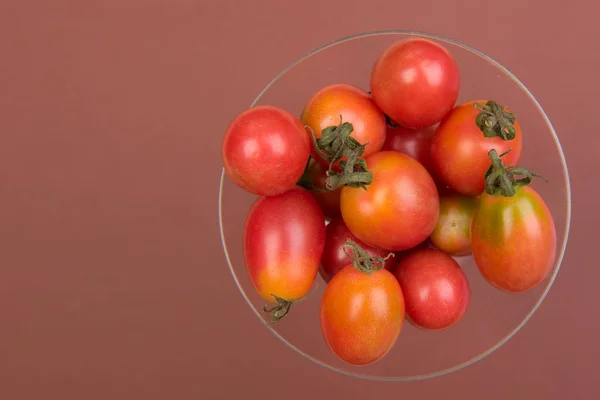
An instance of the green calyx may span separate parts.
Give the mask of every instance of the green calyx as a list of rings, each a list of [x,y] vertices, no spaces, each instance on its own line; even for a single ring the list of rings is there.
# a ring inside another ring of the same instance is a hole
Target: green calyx
[[[347,239],[343,249],[345,253],[352,261],[353,265],[356,269],[369,275],[376,271],[381,270],[384,266],[387,259],[394,256],[394,253],[390,253],[387,257],[373,256],[363,249],[354,241],[350,239]],[[351,254],[348,249],[352,250]]]
[[[313,291],[298,299],[294,301],[282,298],[274,294],[271,294],[274,299],[276,300],[276,304],[270,308],[266,304],[263,308],[263,312],[271,315],[269,322],[270,324],[278,322],[284,318],[289,313],[292,306],[293,305],[302,301],[308,298],[317,288],[319,284],[316,284]]]
[[[479,113],[476,118],[475,122],[478,127],[483,133],[486,138],[493,138],[497,137],[503,140],[511,140],[515,138],[516,134],[516,129],[514,125],[516,121],[516,117],[511,113],[505,110],[505,107],[491,100],[484,104],[478,103],[474,103],[474,108],[479,111]]]
[[[538,177],[548,181],[545,177],[531,172],[524,168],[518,168],[513,165],[504,166],[502,158],[512,150],[509,150],[499,155],[495,149],[492,149],[487,153],[491,161],[491,165],[486,172],[485,177],[485,192],[490,195],[499,195],[507,197],[511,197],[515,195],[516,191],[520,188],[529,185],[532,181],[533,177]],[[515,176],[522,176],[522,178],[516,179]]]
[[[352,124],[348,122],[343,122],[340,115],[340,124],[336,126],[332,126],[325,128],[322,132],[321,137],[316,138],[312,129],[306,126],[311,132],[313,141],[318,155],[330,165],[327,174],[326,186],[328,190],[332,191],[344,186],[355,187],[359,187],[366,190],[366,186],[372,183],[373,177],[371,172],[367,170],[367,166],[365,160],[361,158],[368,143],[361,144],[352,136],[353,128]],[[339,161],[340,171],[334,171],[333,166]]]
[[[265,305],[263,309],[265,313],[271,314],[270,323],[274,323],[278,322],[286,316],[289,312],[293,303],[294,302],[279,297],[273,294],[272,295],[275,299],[277,303],[274,307],[269,308]]]

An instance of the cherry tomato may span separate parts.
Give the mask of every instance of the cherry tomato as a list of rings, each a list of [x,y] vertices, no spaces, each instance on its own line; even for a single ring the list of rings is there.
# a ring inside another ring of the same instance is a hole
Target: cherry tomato
[[[452,55],[443,47],[429,40],[419,38],[399,41],[387,49],[376,61],[371,73],[370,85],[373,97],[378,106],[393,120],[403,126],[411,128],[420,128],[433,125],[440,121],[454,106],[458,95],[460,83],[460,75],[458,67]]]
[[[393,251],[405,250],[421,243],[433,232],[439,215],[439,198],[435,183],[425,168],[413,158],[403,153],[391,151],[382,151],[366,159],[367,166],[373,175],[373,180],[366,190],[348,186],[341,189],[341,211],[344,221],[349,229],[359,240],[373,247]]]
[[[392,150],[404,153],[412,157],[421,163],[433,177],[434,170],[431,158],[431,145],[435,130],[435,126],[419,129],[412,129],[399,126],[388,126],[386,140],[382,148],[382,151]]]
[[[373,363],[379,360],[389,352],[395,343],[400,333],[404,322],[405,306],[400,286],[392,273],[384,269],[373,272],[369,275],[357,269],[352,265],[348,265],[334,276],[326,288],[321,303],[320,313],[321,329],[327,344],[331,350],[339,359],[353,365],[365,365]]]
[[[341,188],[331,191],[327,190],[326,182],[328,169],[324,164],[317,161],[312,156],[305,174],[301,180],[303,186],[310,190],[312,195],[318,202],[324,214],[327,219],[332,219],[340,216],[340,202]]]
[[[317,138],[321,137],[322,131],[327,127],[340,125],[340,115],[343,122],[349,122],[353,128],[352,136],[361,144],[367,143],[363,156],[366,157],[379,151],[385,140],[387,124],[383,113],[377,106],[369,94],[360,88],[346,84],[333,84],[323,88],[313,95],[304,108],[301,115],[301,119],[304,124],[310,126]],[[325,162],[321,157],[315,156],[317,160]]]
[[[556,233],[553,218],[545,202],[533,188],[526,186],[517,189],[514,196],[492,195],[485,193],[481,195],[473,216],[471,231],[471,241],[474,260],[485,279],[494,286],[507,292],[521,292],[534,288],[543,281],[552,269],[556,253]]]
[[[326,231],[326,242],[324,251],[322,256],[320,273],[324,280],[328,283],[334,275],[349,264],[352,260],[353,255],[353,251],[345,246],[346,241],[349,239],[357,243],[363,249],[373,256],[378,256],[385,258],[389,255],[389,251],[374,248],[363,243],[351,233],[341,217],[332,220],[327,226]],[[396,263],[393,256],[386,259],[384,266],[385,269],[390,270],[394,267]]]
[[[278,302],[274,295],[291,303],[307,294],[316,277],[325,243],[325,225],[323,215],[315,199],[304,188],[296,187],[280,195],[258,198],[252,206],[247,217],[243,233],[243,249],[246,266],[252,284],[263,299],[272,302]]]
[[[452,195],[440,196],[440,214],[434,231],[430,237],[432,242],[435,247],[453,256],[463,256],[471,253],[471,238],[470,234],[471,222],[476,203],[476,198],[470,196]]]
[[[244,111],[233,120],[226,131],[222,144],[222,157],[226,174],[238,186],[245,190],[258,195],[273,195],[280,194],[294,187],[304,172],[311,148],[311,143],[303,124],[299,119],[283,109],[271,106],[257,106]]]
[[[426,248],[413,251],[400,261],[395,272],[404,296],[406,307],[406,315],[410,322],[419,327],[429,330],[444,330],[454,325],[465,315],[470,299],[470,287],[465,274],[458,264],[452,257],[439,250]]]
[[[516,131],[514,139],[510,140],[505,140],[499,137],[486,138],[475,122],[480,111],[474,108],[474,103],[485,104],[487,101],[470,101],[454,108],[444,119],[438,127],[432,142],[432,158],[438,178],[459,194],[474,196],[482,194],[485,187],[484,176],[491,163],[487,153],[493,148],[502,153],[512,148],[511,152],[504,157],[506,164],[518,164],[522,150],[522,134],[519,122],[515,120],[514,127]]]

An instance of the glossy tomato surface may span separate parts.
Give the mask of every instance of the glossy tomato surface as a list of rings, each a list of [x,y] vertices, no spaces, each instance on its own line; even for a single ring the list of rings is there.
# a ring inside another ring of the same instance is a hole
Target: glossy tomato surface
[[[431,157],[431,145],[435,131],[436,126],[418,129],[412,129],[399,126],[388,126],[386,140],[382,148],[382,151],[392,150],[401,152],[410,156],[420,162],[430,173],[434,179],[433,172],[434,170]]]
[[[488,153],[492,148],[501,154],[512,148],[512,150],[502,158],[506,165],[519,163],[522,151],[522,132],[518,119],[514,124],[516,131],[514,139],[510,140],[504,140],[498,137],[492,138],[486,138],[475,122],[479,111],[474,108],[474,103],[486,104],[485,100],[467,102],[456,107],[445,117],[438,127],[432,142],[432,157],[437,177],[458,193],[465,195],[476,196],[482,194],[485,188],[484,175],[491,164]]]
[[[306,294],[312,286],[318,271],[325,243],[325,225],[323,215],[315,199],[304,189],[296,187],[280,195],[258,198],[252,206],[247,217],[243,234],[243,252],[248,273],[252,283],[262,298],[275,303],[274,295],[289,301],[297,300]]]
[[[452,55],[441,45],[426,39],[408,39],[397,42],[386,50],[376,61],[371,73],[370,85],[373,97],[378,106],[393,120],[400,125],[410,128],[420,128],[433,125],[440,121],[454,106],[458,95],[460,84],[460,76],[459,69]]]
[[[386,270],[375,271],[369,275],[349,265],[336,274],[326,288],[321,303],[320,313],[321,329],[326,342],[333,353],[342,360],[353,365],[366,365],[374,363],[386,355],[392,348],[400,333],[404,322],[405,306],[400,286],[393,274]]]
[[[556,231],[552,216],[545,202],[533,188],[528,186],[517,189],[515,196],[509,197],[484,193],[480,198],[473,217],[471,232],[473,258],[484,278],[494,286],[507,292],[521,292],[534,288],[543,281],[552,269],[556,254]]]
[[[341,194],[341,212],[345,223],[352,233],[363,242],[371,246],[392,251],[404,250],[420,244],[433,232],[439,215],[439,199],[436,186],[431,176],[421,164],[408,155],[393,151],[382,151],[366,159],[367,167],[373,174],[373,180],[366,190],[361,188],[343,187]]]
[[[342,217],[335,218],[327,225],[326,232],[326,243],[322,258],[320,271],[321,275],[326,282],[329,282],[334,275],[342,269],[352,263],[352,258],[354,254],[353,249],[346,247],[346,241],[349,239],[355,242],[372,256],[378,256],[385,259],[391,252],[366,245],[352,234],[345,224]],[[387,258],[384,264],[385,269],[390,270],[394,267],[396,263],[393,256]]]
[[[471,237],[470,232],[471,226],[471,222],[477,200],[475,197],[458,195],[442,195],[440,198],[440,214],[435,228],[430,237],[432,242],[435,247],[453,256],[463,256],[471,253]]]
[[[470,287],[465,274],[456,261],[450,256],[439,250],[430,248],[415,250],[403,258],[399,263],[395,273],[402,289],[406,306],[406,315],[413,324],[426,330],[443,330],[455,325],[466,313],[470,300]]]
[[[352,136],[361,144],[368,143],[362,156],[366,157],[379,151],[384,144],[387,125],[384,114],[377,106],[369,94],[356,86],[345,84],[335,84],[324,87],[314,94],[304,107],[301,116],[302,122],[312,128],[317,138],[321,136],[322,131],[327,127],[340,125],[340,115],[343,122],[348,122],[352,124],[353,128]],[[319,156],[315,158],[322,160]]]
[[[300,120],[290,113],[280,108],[271,106],[257,106],[244,111],[233,120],[226,131],[222,144],[222,157],[226,174],[236,185],[249,192],[259,195],[273,195],[280,194],[295,186],[303,173],[310,153],[311,145],[304,126]]]
[[[328,167],[324,164],[311,157],[306,173],[306,177],[310,186],[315,189],[311,191],[312,196],[317,200],[326,218],[331,219],[340,216],[340,202],[341,188],[331,191],[327,190],[326,184]]]

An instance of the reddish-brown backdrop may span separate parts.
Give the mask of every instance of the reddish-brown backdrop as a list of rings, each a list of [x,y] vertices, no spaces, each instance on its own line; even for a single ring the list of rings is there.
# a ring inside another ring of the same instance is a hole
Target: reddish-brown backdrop
[[[597,318],[598,269],[594,223],[599,223],[593,164],[600,154],[597,107],[599,54],[596,50],[600,29],[592,1],[559,2],[507,0],[500,2],[306,0],[302,2],[268,1],[167,0],[39,1],[5,0],[0,3],[0,398],[10,400],[35,399],[286,399],[327,398],[416,399],[584,399],[600,397],[596,376],[600,323]],[[221,250],[217,220],[217,193],[220,170],[220,140],[227,124],[281,68],[313,48],[331,40],[357,32],[383,29],[412,29],[446,35],[483,50],[512,70],[534,93],[553,121],[565,150],[573,183],[573,222],[567,254],[558,280],[544,305],[526,327],[502,349],[466,370],[434,380],[405,384],[366,382],[338,375],[300,357],[267,332],[244,303],[230,275]]]

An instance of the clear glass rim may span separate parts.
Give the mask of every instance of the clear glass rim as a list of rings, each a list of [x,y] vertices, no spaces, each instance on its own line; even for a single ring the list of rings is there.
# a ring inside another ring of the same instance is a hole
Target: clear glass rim
[[[452,44],[474,53],[495,66],[518,85],[534,104],[544,119],[559,150],[563,173],[566,184],[566,217],[565,232],[555,261],[556,267],[550,277],[546,287],[538,300],[531,310],[519,324],[508,334],[487,350],[470,359],[452,367],[424,374],[402,377],[391,377],[366,375],[343,370],[327,364],[305,353],[290,343],[268,324],[253,305],[242,287],[231,262],[225,240],[222,216],[223,185],[226,177],[224,169],[222,169],[219,189],[219,201],[218,206],[220,234],[225,257],[234,280],[247,304],[264,326],[273,334],[289,347],[301,355],[321,366],[344,375],[374,381],[404,382],[422,380],[442,376],[460,370],[477,362],[488,356],[506,343],[525,326],[543,303],[554,283],[561,267],[567,245],[570,228],[571,216],[571,193],[570,182],[566,159],[561,145],[553,125],[537,100],[524,84],[506,68],[486,54],[459,41],[435,34],[409,30],[380,30],[360,33],[344,37],[330,42],[312,50],[290,64],[276,75],[261,91],[251,103],[250,107],[255,106],[261,98],[275,82],[295,66],[315,54],[335,45],[352,40],[371,36],[386,35],[396,35],[415,36],[432,39]]]

